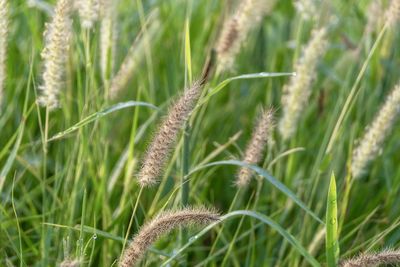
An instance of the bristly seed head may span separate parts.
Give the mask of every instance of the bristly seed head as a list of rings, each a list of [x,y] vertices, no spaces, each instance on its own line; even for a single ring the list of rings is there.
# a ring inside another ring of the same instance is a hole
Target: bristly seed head
[[[8,28],[8,23],[9,23],[8,19],[9,15],[8,4],[8,0],[0,0],[0,110],[1,108],[3,103],[6,74],[6,64],[7,50]]]
[[[203,81],[197,81],[190,88],[186,89],[181,97],[174,103],[165,119],[163,120],[159,129],[150,145],[144,158],[142,167],[138,176],[138,179],[141,186],[150,186],[156,184],[158,178],[161,174],[164,167],[169,157],[170,152],[178,137],[179,133],[195,106],[201,94],[203,86]]]
[[[99,2],[103,0],[75,0],[75,7],[78,11],[80,16],[82,27],[86,29],[89,29],[93,27],[95,22],[99,19],[101,8],[101,2]]]
[[[198,208],[185,208],[181,210],[163,212],[142,227],[124,252],[119,264],[120,267],[132,267],[140,261],[148,249],[155,241],[179,227],[200,226],[205,226],[219,220],[220,218],[219,214],[214,210],[210,210],[202,207]]]
[[[51,110],[58,107],[58,97],[63,85],[63,78],[66,66],[66,63],[70,46],[70,38],[72,31],[72,22],[70,18],[70,13],[72,9],[71,0],[58,0],[55,8],[55,12],[51,22],[46,25],[46,30],[44,34],[45,38],[45,47],[41,54],[44,61],[43,83],[39,88],[41,93],[38,99],[39,104],[46,107]]]
[[[339,267],[372,267],[384,265],[395,265],[400,264],[400,252],[397,250],[392,250],[388,249],[380,252],[374,253],[365,253],[351,259],[349,259],[342,261],[339,265]]]
[[[386,12],[385,16],[387,24],[391,27],[395,26],[395,25],[398,21],[400,18],[400,0],[391,0],[390,4]]]
[[[217,72],[221,72],[233,68],[235,58],[246,39],[248,34],[252,28],[256,27],[262,19],[264,15],[270,12],[275,4],[275,0],[243,0],[240,4],[233,15],[225,21],[216,45],[215,49],[218,55]]]
[[[251,139],[248,144],[245,152],[243,161],[248,164],[252,164],[252,165],[260,163],[263,157],[263,153],[268,141],[271,140],[274,127],[274,113],[273,109],[266,110],[268,111],[263,111],[253,132]],[[239,171],[237,176],[236,183],[237,187],[244,187],[248,185],[251,179],[252,172],[249,168],[243,167]]]
[[[284,92],[282,98],[283,117],[281,119],[279,123],[279,130],[284,140],[286,140],[293,136],[297,128],[298,121],[306,105],[311,93],[312,82],[314,78],[318,61],[325,52],[327,43],[326,38],[327,33],[325,28],[321,28],[313,31],[311,39],[305,48],[299,62],[295,66],[296,76],[292,76],[289,83],[284,86]]]
[[[394,87],[394,88],[377,114],[375,118],[366,131],[363,137],[354,151],[351,163],[351,171],[353,178],[359,178],[366,173],[368,164],[377,156],[383,145],[385,139],[391,131],[400,112],[400,83]]]

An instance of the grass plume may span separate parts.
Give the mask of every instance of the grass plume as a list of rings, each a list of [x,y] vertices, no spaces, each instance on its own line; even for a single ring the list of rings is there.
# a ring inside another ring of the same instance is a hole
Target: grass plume
[[[45,46],[42,52],[42,56],[44,63],[43,83],[39,88],[41,93],[38,99],[39,104],[48,108],[51,109],[58,107],[59,99],[58,100],[59,94],[63,85],[63,78],[66,66],[66,63],[70,46],[71,26],[72,22],[70,18],[70,13],[72,8],[70,0],[58,0],[55,8],[55,12],[51,22],[46,25],[45,38]]]
[[[285,85],[282,100],[283,116],[279,123],[279,130],[284,140],[286,140],[292,137],[296,132],[298,121],[304,109],[311,94],[312,82],[315,76],[316,69],[319,59],[325,52],[327,43],[326,38],[327,33],[326,28],[321,28],[313,31],[312,37],[303,52],[302,56],[295,66],[296,76],[291,77],[289,84]]]
[[[204,226],[219,220],[219,214],[215,211],[201,207],[199,208],[185,208],[180,210],[163,212],[158,215],[158,216],[147,223],[142,227],[124,252],[120,262],[120,267],[131,267],[138,263],[143,257],[150,245],[163,236],[168,234],[173,230],[181,226],[186,227],[197,225],[198,226]]]
[[[351,173],[354,178],[358,178],[364,175],[367,170],[367,166],[378,154],[381,149],[385,139],[393,127],[400,111],[400,84],[397,84],[389,95],[373,121],[368,127],[364,135],[354,151],[351,164]]]
[[[242,0],[232,16],[227,19],[224,23],[216,45],[216,49],[218,56],[218,61],[217,72],[221,72],[232,68],[234,64],[235,58],[252,28],[257,27],[265,14],[267,14],[273,7],[275,1],[257,0]]]
[[[75,6],[77,9],[79,13],[82,27],[86,29],[89,29],[93,27],[95,22],[99,19],[100,12],[101,6],[100,0],[74,0],[76,1]]]
[[[395,265],[400,264],[400,252],[397,250],[385,250],[380,252],[374,253],[365,253],[351,259],[348,259],[341,262],[339,266],[342,267],[372,267],[384,265]]]
[[[8,31],[9,21],[8,23],[9,13],[8,0],[0,0],[0,108],[2,107],[4,99],[4,95],[6,74],[6,68],[7,48]]]
[[[263,157],[263,153],[266,147],[267,143],[272,137],[274,126],[274,113],[273,109],[266,110],[268,111],[263,111],[253,132],[250,140],[248,144],[245,152],[243,162],[250,164],[256,164],[260,163]],[[241,167],[237,175],[236,184],[239,187],[244,187],[248,185],[252,176],[252,172],[249,168]]]

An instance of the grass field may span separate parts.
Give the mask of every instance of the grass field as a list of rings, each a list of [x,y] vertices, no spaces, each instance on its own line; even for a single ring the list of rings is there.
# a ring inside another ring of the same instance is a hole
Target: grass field
[[[400,110],[399,68],[400,64],[399,33],[400,1],[368,0],[364,1],[320,0],[279,1],[269,0],[148,0],[76,0],[74,7],[71,0],[0,0],[0,195],[0,266],[134,266],[129,260],[121,261],[135,244],[130,242],[142,228],[137,240],[141,256],[135,266],[372,266],[400,263],[400,161],[400,128],[397,120]],[[342,261],[366,252],[373,260],[355,265]],[[262,115],[272,110],[274,119],[263,124]],[[394,250],[373,256],[371,253],[388,249]],[[250,180],[237,180],[244,174],[249,174]],[[155,217],[158,221],[141,228]]]

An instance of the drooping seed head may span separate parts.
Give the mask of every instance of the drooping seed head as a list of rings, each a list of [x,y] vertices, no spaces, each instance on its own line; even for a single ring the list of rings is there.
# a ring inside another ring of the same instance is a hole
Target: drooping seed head
[[[138,263],[143,257],[151,244],[163,236],[168,234],[173,230],[179,227],[201,226],[205,226],[219,220],[220,218],[219,214],[214,210],[210,210],[202,207],[198,208],[185,208],[181,210],[163,212],[142,227],[129,245],[125,250],[119,264],[120,267],[131,267]]]
[[[265,14],[269,13],[275,3],[275,0],[242,0],[234,14],[225,21],[216,45],[216,50],[218,55],[217,72],[220,72],[231,69],[233,67],[236,55],[238,54],[251,29],[257,26],[260,22]]]
[[[284,92],[282,98],[283,117],[281,119],[279,123],[279,130],[284,140],[286,140],[293,136],[297,128],[298,121],[304,109],[311,94],[312,81],[313,81],[315,74],[317,65],[320,58],[325,52],[327,43],[326,38],[327,32],[325,28],[321,28],[313,31],[311,39],[305,48],[302,56],[295,66],[296,75],[291,77],[289,84],[284,86]]]
[[[195,106],[201,94],[203,86],[203,81],[197,81],[189,88],[185,90],[183,94],[172,106],[167,115],[162,122],[158,130],[149,146],[143,161],[142,167],[139,173],[138,179],[141,186],[150,186],[156,184],[159,177],[170,155],[171,150],[176,141],[181,130]]]
[[[264,151],[266,147],[268,141],[271,140],[274,127],[274,111],[271,109],[267,111],[263,111],[253,132],[251,139],[248,144],[245,152],[243,161],[248,164],[258,164],[262,161]],[[236,181],[236,185],[239,187],[244,187],[248,185],[251,179],[252,172],[249,168],[242,167],[239,171]]]
[[[6,75],[6,66],[7,50],[8,28],[9,18],[8,1],[6,0],[0,0],[0,108],[2,107],[4,95],[4,91]]]
[[[72,9],[71,0],[58,0],[55,9],[54,15],[51,22],[46,25],[46,30],[44,34],[45,38],[45,47],[41,54],[44,61],[44,68],[42,85],[39,87],[40,93],[38,100],[39,104],[48,108],[51,110],[58,107],[58,98],[64,83],[63,78],[66,66],[66,63],[70,46],[70,38],[72,31],[72,22],[70,18],[70,13]]]
[[[394,88],[377,114],[372,123],[368,126],[366,131],[360,142],[358,144],[353,153],[351,164],[351,171],[353,178],[361,178],[367,171],[368,164],[375,159],[381,149],[386,138],[391,131],[400,112],[400,83],[394,87]]]
[[[380,252],[374,253],[365,253],[351,259],[348,259],[343,261],[338,265],[341,267],[372,267],[384,265],[394,265],[400,264],[400,252],[397,250],[391,250],[387,249],[389,250],[384,250]]]

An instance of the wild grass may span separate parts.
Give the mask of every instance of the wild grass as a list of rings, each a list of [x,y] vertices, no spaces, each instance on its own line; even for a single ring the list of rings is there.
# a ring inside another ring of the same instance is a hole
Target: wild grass
[[[118,266],[133,244],[140,244],[136,266],[370,266],[399,263],[400,213],[398,197],[400,189],[400,130],[398,126],[399,42],[399,1],[313,1],[269,1],[117,0],[66,1],[62,0],[0,0],[0,266]],[[196,223],[190,207],[211,207],[197,211],[206,217]],[[238,173],[247,173],[246,186],[236,187]],[[269,108],[273,108],[277,131],[267,127],[270,123]],[[151,237],[144,243],[137,237]],[[179,227],[193,224],[199,227]],[[131,260],[123,266],[134,265]]]

